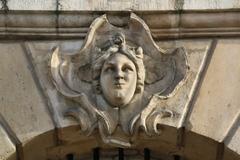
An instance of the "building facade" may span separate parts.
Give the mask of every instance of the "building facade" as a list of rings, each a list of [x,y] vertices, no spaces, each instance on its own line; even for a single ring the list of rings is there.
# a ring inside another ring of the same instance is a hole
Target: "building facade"
[[[124,0],[120,1],[116,0],[33,0],[1,0],[0,26],[0,160],[30,160],[34,159],[65,160],[96,160],[100,159],[113,160],[117,159],[138,160],[236,160],[240,159],[240,56],[240,0],[221,0],[217,1],[207,0]]]

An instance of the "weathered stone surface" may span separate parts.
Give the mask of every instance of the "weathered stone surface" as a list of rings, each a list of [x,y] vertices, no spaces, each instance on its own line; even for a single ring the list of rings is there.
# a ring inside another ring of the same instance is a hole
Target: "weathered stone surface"
[[[215,36],[221,37],[240,36],[240,18],[239,20],[240,13],[234,10],[226,12],[225,11],[217,12],[211,12],[207,11],[203,12],[181,12],[181,16],[179,16],[179,12],[163,12],[154,11],[150,12],[142,11],[136,11],[136,14],[142,18],[150,27],[153,37],[157,39],[174,38],[195,37],[200,38],[205,37],[209,38]],[[17,37],[38,39],[43,37],[44,39],[49,38],[76,38],[82,38],[86,36],[88,28],[93,20],[99,16],[103,15],[106,11],[101,11],[97,12],[91,11],[83,12],[85,11],[77,12],[57,12],[19,11],[17,12],[8,12],[8,14],[0,14],[0,38],[4,37],[5,38]],[[108,12],[108,18],[119,24],[124,24],[128,18],[126,12],[117,11],[115,12]]]
[[[27,143],[29,141],[34,137],[40,134],[53,129],[54,127],[47,108],[46,104],[45,104],[38,87],[36,85],[32,76],[31,71],[32,69],[28,62],[26,58],[23,50],[19,43],[10,43],[12,44],[5,43],[1,43],[0,46],[1,53],[0,54],[0,66],[1,70],[0,75],[0,111],[12,129],[23,144]]]
[[[29,42],[25,45],[29,48],[29,54],[32,56],[34,65],[40,82],[44,88],[45,94],[53,99],[50,99],[53,106],[55,120],[57,121],[59,125],[58,127],[65,127],[77,124],[70,119],[64,118],[62,113],[68,106],[62,105],[65,104],[61,102],[61,95],[58,94],[51,82],[51,79],[49,71],[49,66],[52,50],[56,46],[60,46],[60,51],[66,53],[72,54],[73,53],[78,52],[82,45],[82,41],[81,40],[77,41],[51,41],[33,42]],[[199,98],[202,98],[201,93],[204,88],[203,88],[206,84],[206,78],[209,82],[209,79],[215,78],[215,76],[212,77],[213,73],[218,77],[220,73],[222,73],[229,78],[225,83],[229,84],[232,83],[237,84],[237,80],[233,81],[234,77],[239,77],[237,73],[239,68],[237,64],[237,51],[232,50],[232,52],[228,54],[229,48],[235,47],[238,51],[239,40],[220,40],[214,53],[201,89],[200,88]],[[190,77],[188,77],[189,83],[186,83],[186,86],[181,86],[185,91],[189,91],[194,80],[194,76],[198,74],[199,70],[199,66],[201,65],[203,58],[206,55],[210,45],[211,40],[199,40],[195,41],[187,40],[178,41],[158,42],[159,46],[167,50],[171,50],[172,48],[183,47],[186,49],[188,60],[190,67]],[[217,153],[217,144],[212,140],[206,140],[204,137],[202,138],[191,133],[187,133],[186,137],[185,146],[183,153],[187,158],[196,160],[204,154],[209,156],[203,157],[207,160],[207,159],[211,160],[215,158]],[[5,74],[11,71],[22,73],[24,68],[25,78],[30,79],[31,75],[29,71],[22,63],[27,64],[27,62],[21,50],[20,46],[15,44],[14,50],[8,49],[14,44],[3,44],[1,48],[2,52],[5,47],[8,55],[4,57],[4,51],[0,54],[2,60],[0,64],[3,69]],[[38,154],[44,158],[45,158],[46,154],[44,150],[41,150],[41,153],[36,151],[32,152],[30,151],[34,144],[40,144],[39,149],[47,148],[53,146],[54,146],[53,139],[49,136],[42,139],[37,139],[33,141],[29,144],[25,145],[25,149],[26,159],[30,159],[34,158]],[[207,129],[208,130],[212,131],[211,126],[204,130],[205,134],[202,132],[196,129],[196,124],[202,127],[198,122],[194,121],[193,113],[199,119],[200,116],[201,121],[204,121],[203,115],[199,115],[199,112],[203,112],[206,114],[207,111],[203,110],[199,110],[200,106],[194,107],[192,114],[190,118],[190,123],[187,129],[191,129],[193,127],[192,131],[197,132],[211,138],[214,135],[206,133]],[[236,133],[231,140],[228,145],[229,148],[239,153],[238,140],[239,142],[239,131],[236,131]],[[166,152],[170,149],[176,151],[177,149],[172,146],[172,144],[177,144],[177,136],[173,136],[171,139],[171,145],[164,145],[162,146],[159,144],[157,148],[164,146]],[[184,106],[183,99],[185,102],[189,98],[188,96],[184,98],[180,98],[176,105],[175,109],[180,111],[177,112],[181,113]],[[71,132],[67,134],[63,133],[64,138],[62,139],[73,142],[79,138]],[[226,128],[228,128],[232,121],[238,110],[235,110],[235,114],[230,115],[231,121],[229,120],[224,129],[221,129],[221,134],[220,139],[225,134]],[[226,98],[232,100],[237,97],[230,98],[233,96],[232,92],[233,89],[235,94],[240,94],[237,92],[235,92],[234,88],[230,88],[229,92],[229,87],[223,89],[226,89],[228,94],[232,94],[231,96]],[[224,160],[232,160],[231,157],[233,156],[231,152],[226,152]],[[19,96],[25,96],[28,94],[25,92],[23,93],[14,89],[11,90]],[[222,71],[214,69],[219,67],[217,62],[221,62],[221,66],[228,66]],[[31,87],[33,91],[36,91],[35,85],[30,86],[28,85],[34,82],[29,80],[27,87]],[[235,66],[235,68],[226,65],[230,60],[228,56],[233,56],[231,62],[231,66]],[[176,126],[176,123],[170,122],[162,122],[171,126]],[[181,93],[181,90],[175,94],[178,96],[184,96],[185,92]],[[12,64],[8,70],[2,66],[6,66],[2,64]],[[0,95],[4,95],[5,91],[1,85],[0,89],[1,93]],[[212,103],[209,99],[202,105],[205,106]],[[165,141],[169,142],[169,137],[165,136],[162,141],[163,143]],[[211,121],[218,125],[217,131],[219,128],[220,124],[223,125],[223,122],[218,124],[211,119]],[[35,92],[30,92],[32,97],[34,95],[40,99]],[[10,111],[5,111],[5,106],[3,110],[7,113],[3,116],[10,115]],[[205,124],[211,125],[210,120],[205,120]],[[200,148],[198,147],[205,148],[202,150],[194,150],[191,148]],[[35,110],[34,113],[40,113],[39,116],[42,116],[42,112],[40,109],[40,112]],[[149,141],[147,140],[142,143],[147,146]],[[41,104],[39,108],[41,108],[42,102],[38,100],[38,105]],[[224,109],[218,106],[218,111],[222,110]],[[229,73],[230,67],[233,74]],[[174,103],[169,102],[169,107]],[[75,129],[77,135],[79,134],[78,130]],[[48,144],[46,143],[51,142],[51,144],[45,145],[44,143]],[[47,121],[43,120],[41,123],[45,123]],[[15,77],[9,73],[8,77],[10,76]],[[19,83],[12,83],[16,86]],[[9,61],[6,57],[11,57]],[[215,83],[220,82],[215,79]],[[214,87],[213,82],[210,87]],[[182,108],[177,108],[177,106],[182,106]],[[223,62],[223,60],[220,56],[225,58]],[[21,88],[21,84],[20,86],[14,88]],[[222,85],[216,84],[217,87]],[[3,84],[7,84],[5,80]],[[7,85],[2,85],[6,88]],[[153,146],[152,150],[156,149],[155,148]],[[199,103],[197,99],[196,104]],[[236,105],[235,101],[232,103]],[[220,95],[221,99],[222,100],[222,95]],[[238,76],[233,76],[232,74],[236,75]],[[2,113],[2,107],[0,107]],[[238,107],[232,107],[235,109]],[[211,72],[211,78],[210,75],[210,70]],[[15,55],[20,55],[18,57]],[[229,79],[231,81],[228,83]],[[209,112],[212,114],[214,112]],[[77,152],[77,147],[75,147]],[[198,109],[199,111],[194,110]],[[214,63],[214,67],[212,66]],[[218,71],[220,72],[218,75]],[[219,91],[215,91],[218,93]],[[26,99],[23,101],[27,101]],[[64,153],[62,156],[64,157]],[[236,157],[232,157],[237,159]],[[224,93],[221,94],[225,95]],[[228,111],[221,111],[224,112]]]
[[[56,31],[56,15],[52,14],[43,14],[36,12],[30,14],[22,13],[10,13],[7,15],[5,15],[5,26],[9,28],[11,30],[10,28],[12,27],[13,31],[15,29],[19,29],[25,31],[34,32],[34,28],[37,26],[38,26],[42,29],[39,30],[43,33],[47,33],[52,31]],[[29,29],[29,30],[27,29],[28,27]],[[27,27],[26,25],[27,23]]]
[[[235,132],[234,133],[230,133],[229,135],[230,137],[229,142],[225,142],[227,143],[226,146],[233,151],[237,153],[240,153],[240,125],[239,123],[237,127],[236,125],[236,128],[231,132]]]
[[[27,47],[28,46],[35,65],[36,70],[41,84],[44,88],[48,97],[53,107],[54,118],[59,128],[70,126],[76,124],[70,119],[64,118],[63,113],[68,108],[67,104],[64,104],[63,98],[61,94],[57,93],[56,88],[54,88],[51,77],[49,77],[49,71],[48,66],[50,62],[50,58],[52,50],[55,46],[60,46],[60,53],[68,54],[72,54],[78,52],[82,44],[82,41],[63,41],[62,44],[59,40],[58,42],[41,42],[27,43]],[[183,85],[180,91],[176,92],[176,96],[169,98],[167,105],[169,110],[173,110],[178,114],[178,118],[175,120],[171,120],[165,119],[161,120],[161,123],[164,124],[177,127],[180,119],[182,115],[181,115],[189,98],[185,93],[190,91],[195,80],[196,76],[200,70],[203,59],[206,55],[209,48],[210,42],[209,40],[202,40],[197,42],[187,41],[183,41],[159,42],[159,46],[167,50],[170,50],[174,48],[181,47],[185,47],[187,54],[188,62],[191,67],[190,68],[189,75],[187,79],[187,84]],[[65,140],[70,138],[71,133],[64,137]],[[176,144],[177,139],[173,139],[174,142],[170,143]],[[62,134],[63,137],[66,134]]]
[[[11,157],[11,160],[17,159],[16,158],[16,152],[15,154],[16,150],[15,145],[12,143],[7,134],[4,130],[0,124],[0,160],[5,160],[10,157]]]
[[[62,99],[62,95],[58,93],[56,89],[53,85],[52,80],[50,74],[49,66],[50,64],[51,55],[53,48],[59,46],[60,48],[60,52],[69,53],[73,53],[77,52],[80,48],[82,44],[82,41],[62,41],[64,42],[58,41],[48,41],[46,42],[32,42],[26,43],[26,47],[29,49],[29,53],[30,55],[33,59],[33,61],[37,75],[39,79],[40,83],[44,89],[44,92],[49,99],[50,105],[52,108],[53,118],[57,126],[57,127],[62,128],[71,125],[76,124],[72,121],[74,120],[69,120],[65,118],[64,117],[64,110],[65,112],[67,106],[66,105]]]
[[[176,117],[175,118],[170,120],[166,118],[161,121],[161,123],[168,125],[177,127],[181,127],[183,126],[185,122],[184,117],[189,111],[189,102],[192,98],[191,96],[191,92],[195,93],[195,86],[197,85],[196,82],[198,79],[199,74],[204,66],[203,63],[205,60],[205,58],[209,49],[211,42],[210,40],[203,40],[193,41],[187,40],[184,40],[180,41],[160,42],[157,44],[167,50],[179,47],[184,47],[185,51],[186,49],[188,63],[190,68],[187,74],[187,76],[181,88],[166,100],[162,100],[165,105],[166,105],[168,109],[172,110],[176,113]]]
[[[61,0],[60,2],[61,6],[60,9],[63,10],[174,10],[175,1],[173,0],[124,0],[120,1],[116,0],[102,0],[95,2],[97,1],[71,0]]]
[[[91,0],[24,0],[20,1],[14,0],[1,0],[0,4],[1,10],[5,10],[0,18],[0,35],[8,38],[14,36],[33,36],[39,40],[43,34],[47,39],[51,36],[58,37],[84,37],[90,24],[93,19],[106,11],[121,11],[132,11],[140,14],[150,27],[152,33],[156,39],[187,37],[202,37],[239,36],[239,12],[240,4],[239,0],[204,0],[200,1],[190,0],[100,0],[96,2]],[[201,66],[209,48],[210,40],[192,40],[186,41],[173,41],[163,44],[169,49],[179,47],[185,47],[190,68],[189,74],[184,85],[171,99],[166,101],[162,100],[163,104],[175,112],[176,119],[166,119],[160,122],[175,130],[171,133],[165,129],[159,140],[141,139],[143,146],[152,145],[151,150],[160,150],[164,153],[178,153],[178,149],[175,145],[179,140],[177,127],[182,127],[186,121],[179,121],[183,114],[190,113],[189,122],[186,129],[197,133],[186,132],[183,153],[187,159],[211,160],[223,153],[218,153],[219,146],[215,140],[226,143],[223,160],[236,160],[240,158],[234,152],[240,153],[240,130],[238,124],[233,132],[227,132],[234,119],[239,112],[240,67],[239,60],[240,40],[220,40],[214,53],[198,94],[196,98],[196,103],[190,111],[187,104],[192,97],[190,93],[195,93],[194,87],[197,77],[203,66]],[[28,62],[19,45],[15,44],[0,44],[0,111],[23,144],[25,154],[24,159],[46,159],[46,151],[51,147],[56,147],[53,141],[54,134],[38,136],[38,135],[54,128],[42,96],[32,77],[31,71],[33,68],[27,66]],[[72,103],[66,104],[62,100],[63,96],[55,89],[49,72],[52,49],[55,45],[60,45],[60,51],[70,54],[77,52],[82,45],[82,41],[65,42],[35,42],[27,43],[37,75],[36,79],[40,81],[45,93],[49,99],[49,104],[52,108],[53,119],[60,129],[59,136],[64,143],[58,146],[57,155],[61,152],[63,159],[71,150],[69,146],[74,145],[78,139],[79,129],[71,119],[64,118],[64,112]],[[11,152],[15,152],[15,147],[8,138],[5,132],[0,125],[0,160],[2,153],[6,157],[4,153],[9,147]],[[81,146],[89,146],[90,142],[82,137]],[[76,153],[80,153],[78,145],[74,148]],[[161,17],[162,13],[157,11],[167,11],[165,16]],[[68,126],[75,127],[72,131]],[[160,48],[164,42],[159,42]],[[29,15],[27,10],[34,14]],[[224,9],[219,13],[218,9]],[[82,11],[80,13],[70,11]],[[95,146],[99,142],[93,142]],[[49,10],[53,12],[43,12]],[[191,10],[201,10],[197,12]],[[167,12],[170,10],[175,12]],[[227,140],[223,138],[227,136]]]
[[[240,3],[239,0],[200,0],[202,1],[194,0],[183,0],[184,2],[183,9],[187,10],[190,9],[190,10],[193,9],[199,10],[202,9],[206,10],[207,9],[227,9],[238,8],[240,7]]]
[[[59,0],[58,5],[59,10],[71,11],[76,10],[86,10],[90,11],[103,10],[149,10],[177,10],[181,9],[188,10],[213,9],[232,9],[240,7],[240,2],[237,0],[221,0],[217,1],[207,0],[200,1],[192,0],[139,0],[124,0],[120,1],[116,0],[100,0],[96,1],[76,0]],[[6,0],[7,7],[11,10],[44,10],[42,11],[50,10],[52,11],[57,10],[57,1],[49,0],[46,1],[42,0],[24,0],[20,1],[16,0]]]
[[[239,52],[240,48],[240,40],[219,40],[210,62],[209,66],[199,91],[198,97],[191,113],[189,121],[188,129],[199,134],[201,134],[214,139],[220,142],[224,138],[228,128],[231,126],[234,119],[239,111],[239,107],[240,103],[239,99],[240,89],[240,64],[239,62],[240,56]]]
[[[14,0],[7,0],[6,3],[9,10],[39,10],[37,11],[41,10],[43,11],[50,10],[56,10],[57,2],[58,1],[50,0],[20,0],[22,1]]]
[[[106,15],[98,17],[91,25],[84,44],[79,52],[73,54],[61,52],[58,48],[54,49],[51,60],[51,75],[55,86],[58,92],[64,96],[65,104],[69,108],[64,112],[66,116],[73,117],[79,124],[83,133],[90,135],[94,129],[98,129],[104,143],[124,147],[129,147],[133,144],[129,141],[141,126],[148,135],[160,134],[157,128],[157,124],[166,124],[162,121],[170,121],[170,123],[176,123],[179,112],[176,111],[174,101],[170,104],[165,103],[176,93],[178,88],[184,84],[189,69],[185,50],[182,48],[173,48],[167,52],[156,45],[150,34],[150,30],[142,19],[133,13],[131,13],[128,23],[128,27],[117,27],[112,25],[108,20]]]

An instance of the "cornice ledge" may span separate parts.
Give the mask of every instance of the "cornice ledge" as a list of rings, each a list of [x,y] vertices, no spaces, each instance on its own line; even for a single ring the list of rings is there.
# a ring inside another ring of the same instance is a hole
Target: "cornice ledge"
[[[30,11],[9,11],[0,13],[0,39],[61,39],[84,38],[92,21],[97,17],[106,13],[121,21],[122,18],[126,20],[126,16],[131,12],[124,11],[122,12],[102,11],[84,11],[70,12]],[[197,11],[139,11],[135,12],[138,16],[142,18],[150,28],[152,34],[155,39],[167,39],[190,38],[222,37],[233,37],[240,36],[240,12],[237,10],[213,10],[209,11],[203,10]]]

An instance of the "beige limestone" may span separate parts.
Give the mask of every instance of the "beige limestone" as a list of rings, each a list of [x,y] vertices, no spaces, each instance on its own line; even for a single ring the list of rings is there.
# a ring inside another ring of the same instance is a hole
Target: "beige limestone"
[[[237,125],[234,130],[232,130],[233,133],[228,134],[231,136],[232,134],[232,137],[230,137],[229,141],[226,141],[226,146],[233,151],[237,153],[240,153],[240,126],[238,123],[238,127]]]
[[[44,79],[44,75],[39,72],[41,71],[48,75],[46,71],[47,66],[43,66],[43,64],[49,62],[51,50],[56,46],[59,46],[63,52],[72,53],[77,52],[80,48],[82,44],[82,41],[44,41],[42,42],[35,42],[27,43],[27,45],[30,49],[30,54],[33,58],[33,62],[37,72],[39,79],[42,84],[46,85],[46,81],[48,81],[51,79]],[[158,42],[159,46],[163,46],[164,49],[168,49],[175,48],[180,46],[184,46],[186,50],[188,55],[188,59],[193,73],[197,73],[199,69],[200,60],[202,56],[206,54],[209,48],[210,41],[208,40],[195,41],[195,42],[188,40],[182,41]],[[189,158],[196,159],[203,154],[208,153],[206,159],[212,160],[216,156],[217,150],[217,144],[210,140],[206,140],[205,138],[197,136],[190,134],[186,134],[185,148],[183,152]],[[224,53],[228,55],[231,54],[238,55],[234,51],[230,53],[225,53],[230,49],[223,49],[227,46],[233,47],[237,48],[238,40],[220,40],[218,44],[207,72],[206,76],[204,80],[206,81],[208,73],[211,69],[212,63],[216,65],[215,56],[220,56]],[[54,101],[52,102],[56,104],[55,108],[59,115],[57,115],[57,119],[59,119],[60,125],[62,127],[71,125],[75,124],[70,121],[62,117],[61,113],[64,109],[58,108],[58,104]],[[233,137],[228,146],[235,151],[238,151],[238,133],[237,131],[234,137]],[[191,115],[189,128],[194,127],[192,131],[197,132],[204,135],[203,131],[209,130],[210,132],[212,126],[202,131],[196,130],[196,124],[200,125],[194,121]],[[170,146],[166,146],[166,151],[172,147],[172,150],[176,150],[172,145],[177,143],[177,140],[173,138],[171,142]],[[20,64],[21,60],[27,63],[23,53],[20,53],[20,57],[17,62]],[[72,141],[77,140],[77,136],[73,135],[76,139],[67,136],[71,134],[62,135],[66,136],[64,140],[72,139],[68,142]],[[21,49],[19,45],[15,45],[14,55]],[[199,116],[199,113],[196,113],[195,109],[199,109],[195,106],[192,113],[196,115],[193,116]],[[193,146],[195,148],[201,147],[199,148],[204,147],[204,149],[205,150],[192,150]],[[35,156],[31,154],[27,154],[28,160]],[[227,128],[220,130],[222,137]],[[8,51],[8,57],[12,53],[10,49]],[[228,121],[227,126],[228,128],[232,121]],[[36,140],[36,143],[40,144],[40,141],[43,142],[42,140]],[[205,124],[211,125],[211,123],[204,121]],[[200,93],[200,99],[201,97],[201,92],[203,88],[201,88]],[[47,91],[50,96],[52,92]],[[233,155],[227,153],[229,157]],[[6,46],[10,46],[10,44],[5,44]],[[235,64],[237,64],[235,58],[232,58],[235,60]],[[215,69],[214,71],[215,75],[217,73]],[[214,135],[208,134],[209,137]],[[144,144],[147,145],[147,140]],[[28,148],[31,147],[28,143]],[[227,57],[223,59],[228,60]],[[18,63],[12,63],[16,65]],[[203,87],[205,83],[203,81]],[[76,134],[79,134],[78,130]],[[49,136],[47,139],[51,139]],[[6,60],[3,62],[7,63]],[[17,92],[14,90],[15,94]],[[0,55],[3,57],[3,54]],[[34,141],[31,143],[34,144]],[[13,61],[13,57],[11,60]],[[222,61],[219,62],[224,63]],[[235,74],[236,70],[233,74]],[[47,146],[41,145],[45,147]],[[206,145],[209,147],[205,147]]]
[[[203,10],[210,9],[230,9],[239,8],[240,6],[240,1],[238,0],[184,0],[184,4],[183,9],[187,10],[189,9],[196,10],[205,9]]]
[[[227,130],[231,125],[239,111],[240,78],[240,65],[239,61],[240,57],[239,51],[240,49],[239,40],[219,40],[210,62],[209,66],[203,81],[195,104],[189,120],[189,124],[188,128],[192,131],[212,138],[218,141],[222,141],[226,134]]]
[[[185,51],[186,51],[188,63],[190,67],[190,68],[187,74],[186,79],[180,89],[164,103],[170,109],[174,111],[178,114],[177,118],[172,120],[168,119],[162,120],[161,123],[164,124],[177,127],[179,128],[183,126],[185,122],[184,118],[189,111],[189,103],[192,97],[191,92],[195,93],[195,86],[197,85],[196,82],[199,78],[199,74],[201,70],[204,66],[203,63],[208,54],[209,49],[211,45],[211,41],[209,40],[200,40],[196,41],[184,40],[174,41],[158,42],[158,45],[162,47],[167,50],[170,50],[174,48],[180,47],[184,47]]]
[[[16,159],[16,155],[15,154],[16,150],[15,146],[11,141],[7,134],[1,125],[0,126],[0,160],[5,160],[10,157],[11,157],[11,160],[12,160]]]
[[[213,9],[235,9],[240,7],[240,2],[237,0],[201,0],[203,1],[195,0],[138,0],[100,0],[96,1],[86,0],[59,0],[58,2],[59,4],[57,8],[57,1],[53,0],[8,0],[7,3],[7,7],[11,10],[26,10],[45,11],[49,10],[53,11],[57,9],[67,11],[74,11],[79,10],[77,11],[85,10],[90,11],[105,10],[116,11],[116,10],[120,11],[138,10],[177,10],[181,9],[188,10],[198,10],[202,9],[206,10]]]
[[[226,10],[230,9],[235,13],[228,15],[225,19],[225,14],[230,13],[224,11],[221,13],[214,12],[214,14],[207,12],[201,15],[199,14],[191,13],[187,16],[183,14],[179,24],[179,11],[171,18],[161,18],[157,15],[154,19],[151,14],[144,19],[152,25],[152,33],[159,34],[154,38],[173,37],[192,37],[193,35],[199,39],[203,34],[208,38],[211,36],[234,36],[239,35],[238,22],[239,13],[234,11],[240,8],[240,4],[239,0],[121,0],[97,0],[99,1],[87,0],[2,0],[0,4],[1,10],[5,9],[21,11],[31,11],[46,13],[51,13],[51,16],[40,15],[36,14],[30,15],[23,13],[15,15],[11,13],[0,17],[1,29],[1,34],[14,34],[14,36],[21,34],[33,34],[37,37],[42,34],[50,35],[55,34],[59,35],[59,29],[66,35],[85,36],[86,30],[90,23],[98,13],[94,12],[89,14],[85,17],[81,16],[77,12],[76,19],[67,19],[73,15],[68,16],[64,15],[58,17],[57,8],[59,11],[94,11],[99,10],[118,11],[143,11],[190,10],[212,10],[214,11],[220,9]],[[218,147],[216,140],[220,142],[224,141],[226,145],[223,160],[236,160],[240,158],[232,151],[240,153],[239,143],[240,131],[238,121],[232,130],[227,130],[232,127],[234,119],[239,113],[240,66],[239,62],[240,40],[234,40],[220,40],[214,53],[198,94],[198,98],[191,112],[187,129],[199,134],[190,133],[186,132],[185,139],[184,153],[188,159],[202,160],[204,155],[204,160],[215,160],[218,154]],[[54,145],[53,140],[54,134],[44,135],[38,135],[54,128],[44,99],[41,94],[32,77],[31,70],[33,70],[32,66],[27,66],[28,62],[21,48],[18,44],[0,44],[0,111],[18,137],[24,144],[24,148],[25,154],[29,151],[32,153],[25,155],[25,159],[46,159],[45,152],[49,146]],[[76,124],[69,120],[64,118],[62,113],[66,108],[61,100],[61,97],[49,82],[49,61],[52,48],[56,45],[61,46],[61,50],[70,53],[77,51],[82,44],[82,41],[72,44],[68,42],[56,42],[52,43],[48,42],[33,42],[29,43],[32,58],[37,74],[37,78],[44,87],[44,93],[51,98],[50,102],[54,111],[53,118],[58,127],[66,127],[68,134],[62,134],[67,142],[76,142],[79,129],[75,129],[76,134],[72,135],[73,133],[67,127]],[[186,108],[185,102],[192,97],[187,94],[190,90],[195,77],[199,71],[199,66],[202,62],[202,58],[206,55],[209,45],[209,40],[203,41],[194,39],[178,43],[172,46],[182,46],[186,47],[191,71],[190,81],[183,86],[184,92],[178,92],[176,95],[180,97],[176,102],[169,103],[170,106],[175,106],[174,110],[181,115],[183,106]],[[175,144],[178,140],[177,128],[173,128],[174,134],[170,135],[166,130],[158,142],[167,144],[166,150],[171,150],[168,152],[175,152]],[[0,127],[0,160],[2,157],[2,149],[11,148],[13,153],[15,149],[4,130]],[[177,120],[175,121],[166,121],[166,124],[176,127]],[[160,145],[152,148],[166,152]],[[169,25],[171,29],[165,30],[161,28]],[[160,24],[160,30],[153,24]],[[2,148],[2,143],[6,144],[7,148]],[[154,143],[146,140],[144,144]],[[7,2],[7,6],[3,7],[3,2]],[[65,147],[63,153],[69,151]],[[41,12],[50,10],[55,12]],[[89,145],[89,141],[85,141],[86,145]],[[35,26],[39,26],[36,32]],[[161,48],[162,42],[158,42]],[[78,26],[83,27],[78,30]],[[64,27],[69,27],[67,31]],[[171,30],[170,35],[167,31]],[[91,18],[85,18],[90,15]],[[139,12],[139,16],[143,13]],[[169,24],[169,19],[172,19]]]
[[[35,32],[34,27],[38,26],[42,29],[40,29],[43,33],[47,31],[49,32],[54,31],[56,31],[56,15],[51,14],[43,14],[36,12],[34,13],[29,14],[19,13],[12,13],[7,15],[9,16],[5,16],[6,20],[4,21],[5,23],[4,25],[10,28],[11,26],[13,29],[19,29],[24,31],[28,30],[27,28],[32,28],[28,31]],[[25,25],[27,22],[27,27]],[[51,27],[53,28],[48,28]],[[2,16],[1,18],[3,18]]]
[[[23,144],[29,141],[34,137],[40,134],[53,129],[54,127],[52,121],[50,117],[49,112],[42,96],[39,89],[34,81],[33,76],[31,72],[32,68],[26,58],[23,50],[20,44],[16,43],[6,44],[8,43],[1,43],[0,46],[1,53],[0,54],[0,66],[1,70],[0,75],[0,98],[1,96],[0,105],[0,111],[6,120],[9,125],[16,134],[19,139]]]
[[[48,98],[51,109],[53,119],[56,124],[58,128],[62,128],[70,126],[73,126],[77,124],[73,119],[64,117],[64,113],[69,106],[65,104],[64,99],[62,95],[58,93],[52,82],[52,79],[50,75],[50,68],[49,70],[51,56],[53,48],[58,46],[60,48],[60,52],[63,53],[72,54],[78,52],[82,45],[83,41],[81,40],[69,40],[67,41],[42,41],[28,42],[27,41],[26,46],[29,50],[29,56],[31,56],[33,60],[34,67],[35,69],[41,85],[44,89],[44,93]],[[59,136],[60,139],[69,143],[74,143],[77,141],[82,140],[82,138],[79,138],[79,132],[80,128],[77,126],[73,131],[70,129],[65,129],[68,130],[63,132],[63,130],[62,129],[58,130]]]
[[[166,101],[171,98],[184,83],[185,78],[189,69],[186,56],[186,51],[182,48],[174,48],[168,52],[157,46],[150,34],[150,30],[140,17],[131,12],[128,27],[116,27],[109,23],[106,15],[98,17],[92,24],[90,28],[84,44],[78,53],[71,54],[60,51],[59,47],[55,48],[51,56],[51,76],[57,91],[64,96],[65,102],[67,109],[64,113],[69,117],[74,118],[79,124],[83,133],[90,135],[93,129],[98,129],[104,143],[124,147],[128,147],[132,145],[130,140],[140,127],[145,129],[146,134],[151,135],[160,134],[156,124],[162,124],[166,121],[176,122],[179,112],[171,107]],[[71,103],[67,102],[71,99]]]
[[[22,1],[16,0],[7,0],[7,5],[9,10],[39,10],[37,11],[42,10],[42,11],[51,10],[56,10],[56,5],[57,7],[56,3],[57,4],[55,0],[20,0]]]
[[[27,42],[26,45],[29,51],[29,56],[32,57],[32,63],[34,64],[37,76],[39,77],[39,81],[41,85],[44,89],[44,93],[48,98],[49,103],[53,114],[52,115],[57,127],[61,128],[75,124],[71,119],[69,120],[65,118],[63,114],[66,109],[67,106],[64,104],[63,100],[62,95],[57,93],[57,91],[53,85],[51,77],[49,68],[51,55],[53,48],[59,46],[61,51],[61,52],[68,53],[76,53],[80,48],[82,44],[82,41],[44,41],[42,42],[38,41],[36,42]]]
[[[121,0],[123,1],[115,0],[103,0],[97,1],[71,0],[61,0],[60,3],[61,5],[60,10],[119,10],[117,11],[124,10],[174,10],[175,0]]]

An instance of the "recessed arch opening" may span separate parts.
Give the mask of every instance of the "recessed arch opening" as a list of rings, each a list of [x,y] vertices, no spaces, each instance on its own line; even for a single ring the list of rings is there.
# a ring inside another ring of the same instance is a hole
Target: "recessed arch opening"
[[[219,153],[219,143],[214,140],[190,131],[185,131],[184,136],[184,141],[180,147],[177,138],[179,133],[176,128],[168,126],[162,126],[163,130],[162,135],[156,136],[148,136],[141,132],[138,136],[138,141],[136,145],[130,148],[121,148],[114,146],[110,146],[100,141],[101,140],[98,135],[86,136],[79,134],[72,134],[77,131],[78,126],[73,126],[69,127],[63,128],[61,130],[62,135],[59,137],[55,137],[58,135],[55,130],[49,131],[34,138],[27,143],[21,146],[22,153],[16,153],[23,155],[20,160],[59,160],[102,160],[111,158],[113,159],[126,160],[130,159],[143,160],[200,160],[215,160]],[[240,159],[240,155],[225,146],[224,147],[222,155],[223,160],[229,160],[224,157],[230,157],[230,160],[236,160]],[[15,159],[11,155],[8,159],[9,160]],[[67,136],[69,141],[65,140]]]

